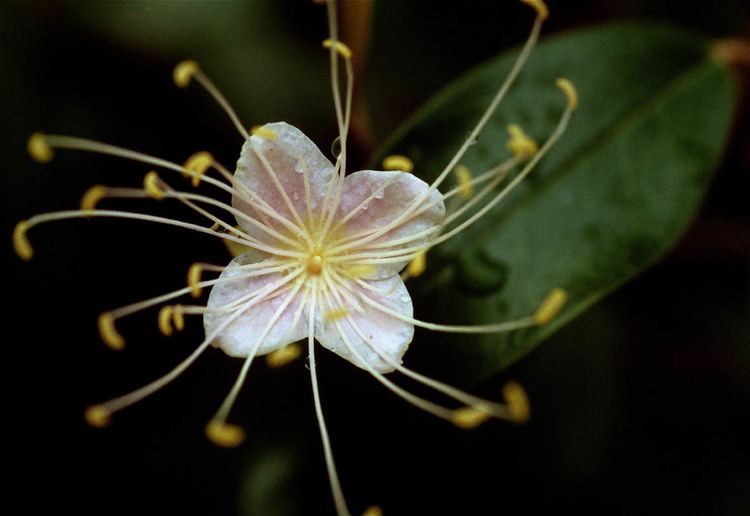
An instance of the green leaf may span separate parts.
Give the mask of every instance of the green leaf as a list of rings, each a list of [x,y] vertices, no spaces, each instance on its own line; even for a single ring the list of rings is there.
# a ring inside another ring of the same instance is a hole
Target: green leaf
[[[565,98],[553,84],[558,77],[568,77],[578,87],[580,103],[566,134],[527,180],[515,192],[473,226],[430,253],[431,274],[412,285],[418,316],[441,322],[488,323],[530,315],[552,287],[566,288],[570,300],[559,316],[547,326],[498,335],[459,338],[424,332],[412,348],[418,361],[428,361],[444,372],[477,379],[508,366],[565,323],[659,258],[674,245],[700,205],[728,135],[736,93],[728,69],[709,57],[710,42],[693,34],[654,25],[622,24],[563,35],[541,43],[502,105],[463,161],[476,175],[508,158],[506,125],[517,122],[539,143],[550,135],[565,105]],[[454,82],[430,101],[397,132],[376,158],[392,153],[407,154],[415,160],[416,172],[428,181],[442,170],[481,114],[517,56],[515,50],[481,66]],[[419,308],[430,305],[431,313],[422,313]]]

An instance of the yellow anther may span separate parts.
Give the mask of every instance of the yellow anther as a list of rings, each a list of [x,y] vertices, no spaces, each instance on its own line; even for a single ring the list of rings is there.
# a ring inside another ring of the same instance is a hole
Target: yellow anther
[[[363,512],[362,516],[383,516],[383,512],[381,508],[378,506],[371,506]]]
[[[186,170],[183,175],[191,177],[191,182],[194,187],[198,187],[202,177],[206,172],[214,163],[214,158],[208,151],[200,151],[190,156],[186,161],[182,167]]]
[[[81,210],[95,210],[97,203],[107,195],[107,188],[102,185],[94,185],[87,190],[84,194],[81,200],[80,205]]]
[[[158,175],[155,171],[150,171],[145,175],[143,183],[144,189],[149,197],[158,200],[162,200],[165,196],[165,192],[159,187],[158,183],[160,179]]]
[[[382,163],[383,169],[387,171],[395,171],[412,172],[414,169],[414,165],[411,159],[406,156],[402,155],[391,155],[384,158]]]
[[[524,3],[531,6],[536,11],[538,19],[544,20],[548,18],[549,12],[548,8],[543,0],[520,0]]]
[[[117,350],[122,350],[125,346],[125,340],[117,331],[114,324],[114,319],[111,313],[105,312],[100,315],[98,321],[98,329],[103,342],[112,349]]]
[[[539,306],[533,316],[533,319],[536,324],[541,326],[547,324],[560,312],[567,300],[567,293],[562,288],[555,288],[546,297]]]
[[[538,144],[524,132],[522,128],[514,123],[508,126],[509,139],[506,147],[511,151],[514,157],[519,158],[532,158],[538,151]]]
[[[458,185],[460,189],[459,194],[463,199],[468,199],[474,194],[474,186],[472,182],[472,176],[470,170],[464,164],[458,164],[454,171],[456,173]]]
[[[452,416],[452,422],[457,426],[463,429],[474,429],[491,417],[489,413],[477,407],[463,407],[453,411]]]
[[[207,437],[215,444],[224,447],[235,447],[242,443],[245,437],[245,431],[239,426],[218,421],[212,420],[207,424],[205,429]]]
[[[335,50],[342,58],[347,59],[351,59],[352,55],[352,51],[347,45],[340,41],[335,41]],[[325,39],[322,44],[325,49],[330,49],[334,46],[334,42],[330,39]]]
[[[349,310],[342,308],[336,308],[338,309],[333,309],[329,311],[324,314],[324,322],[331,322],[339,320],[345,318],[349,314]]]
[[[201,278],[202,271],[202,267],[199,263],[195,263],[190,266],[188,271],[187,278],[187,283],[191,290],[190,291],[192,297],[196,298],[200,297],[201,293],[201,288],[199,285]]]
[[[577,91],[573,83],[569,80],[565,78],[558,78],[555,83],[563,92],[567,99],[567,104],[569,109],[575,109],[578,104],[578,96]]]
[[[320,255],[315,255],[310,258],[307,263],[306,268],[307,273],[314,275],[320,274],[322,270],[322,259]]]
[[[28,228],[28,221],[22,220],[17,223],[14,229],[12,237],[13,246],[16,253],[22,260],[29,261],[33,256],[33,249],[26,235]]]
[[[54,155],[52,147],[48,143],[44,134],[40,132],[36,132],[32,134],[27,143],[27,151],[34,160],[40,163],[46,163],[51,161]]]
[[[503,387],[502,392],[509,411],[510,419],[517,424],[523,424],[527,422],[530,416],[530,404],[526,393],[522,386],[515,382],[508,382]]]
[[[410,277],[416,277],[422,274],[426,269],[426,251],[419,251],[407,266],[407,272]]]
[[[185,325],[184,320],[184,310],[183,305],[178,304],[173,307],[172,317],[172,321],[174,328],[178,331],[182,331]]]
[[[264,126],[255,126],[251,128],[251,134],[258,137],[269,140],[275,140],[278,136],[276,132]]]
[[[91,427],[102,428],[108,426],[111,420],[111,412],[102,406],[100,405],[93,405],[86,408],[84,412],[84,419]]]
[[[302,353],[301,347],[295,342],[274,351],[266,356],[266,362],[269,367],[275,368],[279,368],[288,364],[300,357]]]
[[[158,325],[160,332],[166,336],[171,336],[173,333],[172,321],[173,315],[173,307],[168,305],[161,308],[158,315]]]
[[[200,71],[198,63],[192,60],[184,60],[176,65],[173,71],[173,79],[176,85],[181,88],[185,88],[190,84],[192,77]]]

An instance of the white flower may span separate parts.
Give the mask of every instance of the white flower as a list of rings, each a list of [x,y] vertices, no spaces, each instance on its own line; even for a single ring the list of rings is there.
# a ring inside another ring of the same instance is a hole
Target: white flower
[[[462,231],[494,207],[526,176],[563,133],[578,99],[571,83],[563,78],[557,81],[568,102],[556,130],[540,147],[516,125],[509,126],[510,159],[474,177],[460,161],[492,115],[533,48],[548,10],[541,0],[521,0],[535,8],[537,16],[530,36],[511,72],[468,137],[430,185],[411,174],[411,163],[405,156],[392,156],[384,163],[388,171],[363,170],[347,174],[347,145],[353,76],[350,50],[338,40],[334,1],[328,1],[330,37],[323,45],[330,51],[332,84],[341,149],[333,164],[299,129],[283,122],[261,125],[248,133],[224,97],[193,60],[182,62],[174,70],[174,81],[184,88],[195,78],[225,110],[245,140],[234,175],[205,151],[192,155],[184,165],[94,141],[36,133],[29,139],[28,152],[41,163],[52,160],[54,148],[80,149],[126,158],[190,177],[194,187],[206,183],[231,196],[231,203],[195,192],[177,190],[153,171],[145,175],[143,188],[114,188],[96,185],[83,196],[81,209],[37,215],[16,225],[12,241],[19,257],[29,260],[33,254],[26,232],[39,223],[82,217],[116,217],[171,225],[214,236],[242,249],[227,266],[196,263],[190,268],[186,287],[102,314],[98,326],[106,344],[120,350],[126,343],[114,326],[117,319],[160,304],[159,328],[166,336],[183,328],[185,315],[201,315],[206,337],[193,353],[165,376],[124,396],[88,408],[85,417],[93,426],[105,426],[113,413],[142,399],[176,378],[211,345],[245,361],[236,383],[205,430],[217,445],[236,446],[243,440],[244,430],[226,421],[254,358],[266,354],[269,365],[279,366],[302,354],[295,342],[306,339],[314,400],[334,500],[339,514],[349,514],[338,479],[318,391],[314,341],[365,371],[406,401],[462,427],[471,429],[492,416],[521,423],[528,418],[528,403],[520,386],[510,382],[503,391],[505,404],[484,400],[402,366],[402,358],[413,338],[415,326],[438,331],[461,333],[492,333],[547,323],[560,310],[566,295],[556,288],[533,315],[517,320],[477,326],[451,326],[414,319],[412,301],[403,280],[424,271],[428,250]],[[214,225],[207,227],[154,215],[96,208],[99,202],[110,197],[176,199],[207,218]],[[406,391],[384,375],[396,371],[461,402],[462,408],[447,408]],[[164,303],[188,294],[199,297],[203,288],[210,288],[207,306]],[[347,81],[345,96],[339,92],[339,66],[343,60]],[[456,186],[441,193],[440,188],[455,172]],[[203,272],[221,272],[217,279],[202,280]],[[237,225],[215,214],[216,209],[235,219]]]

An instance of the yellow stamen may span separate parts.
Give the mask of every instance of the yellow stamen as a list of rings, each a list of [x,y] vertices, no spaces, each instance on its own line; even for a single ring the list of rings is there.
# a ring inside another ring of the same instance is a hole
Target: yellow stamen
[[[306,270],[309,274],[318,275],[322,270],[322,259],[320,255],[315,255],[309,259],[307,263]]]
[[[395,171],[412,172],[414,169],[414,165],[411,159],[406,156],[402,155],[391,155],[384,158],[382,163],[383,169],[387,171]]]
[[[508,407],[510,419],[517,424],[523,424],[527,422],[530,416],[530,404],[525,391],[521,385],[515,382],[508,382],[502,389],[503,396]]]
[[[173,307],[172,320],[174,327],[178,331],[182,331],[185,325],[184,320],[184,310],[183,305],[179,304]]]
[[[107,195],[107,189],[102,185],[94,185],[85,192],[81,200],[80,204],[81,210],[93,210],[96,208],[96,204]]]
[[[47,143],[45,135],[39,131],[32,134],[27,143],[27,151],[34,160],[40,163],[47,163],[52,160],[54,155],[52,147]]]
[[[215,444],[224,447],[235,447],[242,443],[245,437],[245,431],[239,426],[218,421],[212,420],[207,424],[205,429],[207,437]]]
[[[339,308],[328,311],[324,315],[324,322],[332,322],[341,319],[345,317],[349,314],[348,310],[344,308]]]
[[[190,84],[192,77],[200,71],[199,65],[194,60],[184,60],[176,65],[173,71],[173,79],[176,85],[181,88],[185,88]]]
[[[452,416],[452,422],[457,426],[463,429],[473,429],[489,419],[491,416],[487,412],[476,407],[463,407],[453,411]]]
[[[173,316],[173,311],[174,311],[172,306],[167,305],[161,308],[158,315],[158,325],[160,332],[166,336],[171,336],[173,333],[173,328],[171,323]]]
[[[191,182],[194,187],[198,187],[202,177],[213,164],[214,160],[213,156],[207,151],[200,151],[190,156],[183,165],[183,167],[193,173],[185,173],[185,175],[191,177]]]
[[[342,58],[347,59],[351,59],[352,55],[352,51],[347,45],[340,41],[335,41],[335,50]],[[325,49],[330,49],[334,46],[334,42],[330,39],[325,39],[322,44]]]
[[[557,87],[561,89],[565,95],[567,99],[568,109],[575,109],[578,104],[578,96],[577,91],[573,83],[569,80],[565,78],[558,78],[555,83]]]
[[[165,195],[164,191],[158,186],[159,178],[158,174],[154,171],[150,171],[145,175],[143,183],[144,188],[148,196],[154,199],[159,200],[163,199]]]
[[[507,144],[507,148],[511,151],[514,157],[519,158],[532,158],[538,151],[538,146],[536,142],[525,133],[521,127],[515,124],[508,125],[508,132],[510,137]]]
[[[200,297],[201,293],[201,289],[198,285],[201,279],[202,269],[201,265],[197,263],[193,263],[190,267],[188,271],[187,278],[187,283],[191,290],[191,296],[195,298]]]
[[[372,506],[367,509],[366,509],[362,515],[363,516],[383,516],[383,512],[381,508],[378,506]]]
[[[33,256],[33,249],[26,235],[28,228],[28,221],[22,220],[17,223],[14,229],[12,237],[13,246],[16,253],[22,260],[29,261]]]
[[[298,344],[293,343],[274,351],[266,356],[266,362],[269,367],[275,368],[279,368],[295,360],[301,356],[302,350]]]
[[[117,350],[122,350],[125,346],[125,340],[117,331],[114,324],[114,319],[111,313],[105,312],[100,315],[98,319],[98,329],[103,342],[112,349]]]
[[[562,288],[554,288],[542,302],[534,314],[533,319],[535,323],[540,326],[547,324],[560,312],[567,300],[567,293]]]
[[[520,0],[524,3],[534,8],[536,12],[539,19],[543,20],[547,19],[549,15],[549,11],[546,5],[543,0]]]
[[[419,251],[407,266],[407,272],[410,277],[416,277],[422,274],[426,269],[426,251]]]
[[[278,136],[276,132],[264,126],[255,126],[251,128],[251,135],[256,136],[269,140],[275,140]]]
[[[86,408],[84,412],[84,419],[91,427],[102,428],[108,426],[111,419],[111,414],[109,410],[100,405],[93,405]]]
[[[470,170],[466,166],[462,164],[458,164],[455,169],[455,171],[457,178],[458,184],[460,188],[460,196],[464,199],[468,199],[473,195],[474,191],[474,187],[472,183],[472,176]]]

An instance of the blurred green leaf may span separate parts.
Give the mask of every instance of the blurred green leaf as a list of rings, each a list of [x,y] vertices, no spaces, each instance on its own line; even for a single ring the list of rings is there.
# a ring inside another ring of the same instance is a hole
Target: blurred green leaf
[[[444,370],[477,379],[509,365],[566,322],[656,260],[674,244],[699,207],[728,135],[736,93],[729,71],[709,57],[709,41],[690,33],[653,25],[621,24],[563,35],[542,43],[480,138],[462,161],[477,174],[508,158],[506,125],[517,122],[540,143],[552,132],[566,101],[554,84],[556,77],[567,77],[577,85],[581,103],[565,136],[521,187],[475,225],[431,253],[432,275],[415,284],[416,296],[429,294],[436,319],[442,322],[485,323],[529,315],[553,287],[566,288],[570,303],[550,325],[506,334],[477,337],[474,343],[430,335],[430,342],[415,348]],[[461,144],[508,71],[518,52],[513,51],[471,71],[433,98],[388,141],[374,163],[388,153],[409,154],[416,162],[416,173],[427,179],[434,178]]]

